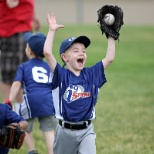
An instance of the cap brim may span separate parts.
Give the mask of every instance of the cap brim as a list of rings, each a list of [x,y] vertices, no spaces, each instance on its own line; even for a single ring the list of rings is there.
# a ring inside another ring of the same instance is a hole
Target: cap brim
[[[76,38],[71,44],[75,42],[83,43],[86,49],[90,44],[90,39],[88,37],[84,36],[80,36]]]
[[[66,51],[72,44],[78,42],[76,43],[80,43],[84,44],[85,48],[87,48],[90,44],[91,43],[89,38],[86,36],[80,36],[76,38],[74,37],[72,37],[68,38],[61,43],[60,50],[60,55]]]
[[[29,42],[27,41],[31,38],[32,34],[31,32],[28,32],[24,34],[23,37],[26,42]]]

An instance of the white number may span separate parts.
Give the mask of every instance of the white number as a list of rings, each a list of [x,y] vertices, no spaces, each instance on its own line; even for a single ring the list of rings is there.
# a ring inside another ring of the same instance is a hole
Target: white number
[[[35,67],[37,66],[33,67],[32,72],[33,78],[36,82],[43,83],[51,82],[52,81],[51,78],[51,74],[49,78],[48,78],[47,74],[47,70],[42,67]]]

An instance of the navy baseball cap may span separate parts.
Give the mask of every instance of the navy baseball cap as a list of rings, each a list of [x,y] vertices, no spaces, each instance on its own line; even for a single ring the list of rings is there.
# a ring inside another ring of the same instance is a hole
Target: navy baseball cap
[[[88,37],[84,36],[78,36],[80,37],[75,38],[77,37],[71,37],[66,39],[61,43],[60,50],[60,55],[66,51],[72,44],[76,42],[81,43],[83,43],[86,49],[90,44],[90,39]]]
[[[24,34],[23,37],[25,41],[29,44],[29,46],[33,52],[37,55],[41,57],[44,57],[43,51],[44,47],[45,39],[46,41],[46,36],[43,34],[39,32],[40,33],[36,33],[32,34],[31,32],[28,32]]]

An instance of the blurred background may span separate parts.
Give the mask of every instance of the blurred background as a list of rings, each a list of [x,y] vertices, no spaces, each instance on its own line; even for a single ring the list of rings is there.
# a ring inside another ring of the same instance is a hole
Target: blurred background
[[[36,12],[41,21],[42,24],[46,24],[46,14],[49,13],[54,12],[58,20],[58,23],[67,24],[95,24],[97,21],[97,10],[102,6],[108,4],[108,5],[112,4],[116,5],[121,6],[124,12],[124,18],[125,24],[131,24],[154,25],[154,16],[153,18],[154,12],[154,0],[35,0],[36,5]]]

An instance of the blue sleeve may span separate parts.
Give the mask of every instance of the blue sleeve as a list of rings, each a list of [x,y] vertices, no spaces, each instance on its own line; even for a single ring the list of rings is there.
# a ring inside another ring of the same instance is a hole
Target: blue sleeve
[[[5,124],[7,125],[11,123],[18,123],[22,121],[26,121],[24,119],[15,112],[9,107],[8,108],[7,106],[6,111]]]
[[[24,73],[23,68],[24,67],[22,63],[17,69],[15,79],[15,81],[19,81],[22,82],[23,80],[24,74],[23,71]]]
[[[53,85],[53,89],[57,88],[57,86],[58,88],[62,80],[62,74],[61,76],[62,73],[61,72],[65,73],[64,72],[64,68],[62,67],[57,63],[57,64],[53,73],[53,77],[52,81]],[[63,73],[63,75],[64,75],[64,74]]]
[[[24,119],[18,115],[18,114],[13,111],[12,110],[8,105],[0,103],[0,129],[5,125],[7,125],[11,123],[18,123],[22,121],[24,121]],[[0,145],[0,154],[7,154],[9,150],[9,148],[5,147],[1,147]]]
[[[107,82],[104,70],[104,67],[102,61],[101,61],[97,63],[93,66],[89,68],[89,71],[92,72],[93,76],[92,79],[94,84],[100,88],[105,82]]]

